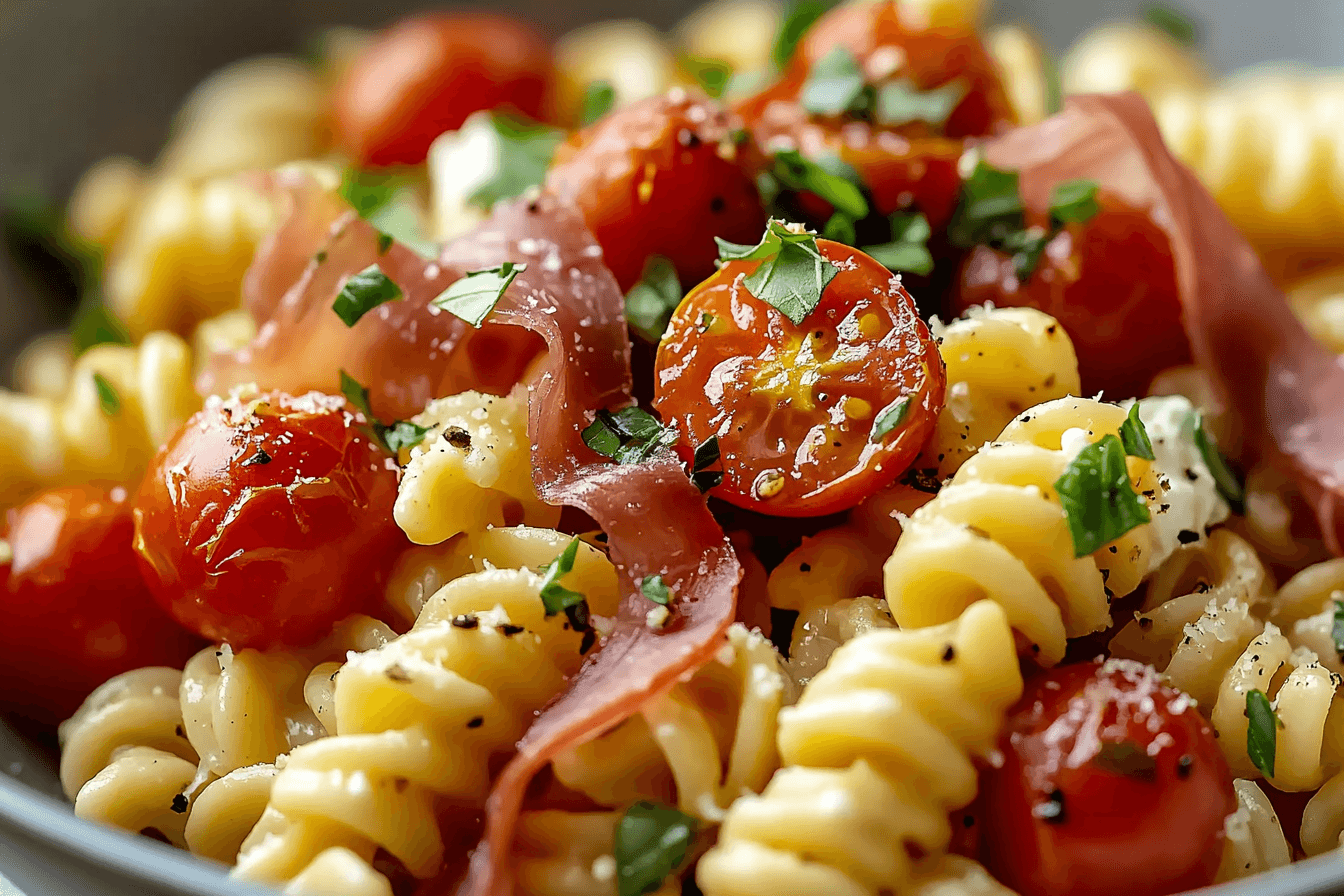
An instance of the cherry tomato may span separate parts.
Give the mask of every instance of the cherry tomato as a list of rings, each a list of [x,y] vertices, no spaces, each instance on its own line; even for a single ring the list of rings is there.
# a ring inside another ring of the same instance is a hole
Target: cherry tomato
[[[639,281],[647,259],[656,254],[672,260],[683,285],[694,284],[715,271],[716,236],[735,242],[755,242],[767,222],[752,176],[740,162],[739,119],[714,102],[679,88],[614,112],[574,136],[558,149],[545,185],[549,191],[577,205],[604,252],[605,260],[624,291]]]
[[[327,632],[335,621],[373,604],[403,540],[391,516],[399,478],[394,458],[371,442],[364,417],[339,398],[314,392],[296,398],[279,392],[211,399],[158,454],[135,503],[135,539],[144,575],[158,601],[182,624],[208,638],[227,641],[238,647],[309,643]]]
[[[1067,224],[1047,245],[1033,273],[1024,281],[1018,279],[1012,256],[984,246],[974,248],[962,266],[953,300],[956,314],[988,301],[998,306],[1034,307],[1055,316],[1076,345],[1084,394],[1102,391],[1115,400],[1144,394],[1151,379],[1161,370],[1190,361],[1190,349],[1183,325],[1179,288],[1169,239],[1147,212],[1130,207],[1117,197],[1104,191],[1097,195],[1101,211],[1087,222]],[[1048,211],[1029,210],[1026,223],[1049,227]]]
[[[801,326],[749,293],[743,282],[762,262],[732,261],[690,293],[675,312],[657,353],[654,399],[664,418],[676,421],[688,449],[717,435],[725,477],[713,494],[735,504],[775,516],[817,516],[849,508],[894,480],[907,468],[933,427],[944,400],[944,369],[935,344],[899,280],[872,258],[841,243],[817,240],[822,256],[840,269]],[[878,418],[893,424],[883,435],[874,431]]]
[[[1059,667],[1035,678],[1010,716],[1001,747],[1006,763],[982,774],[983,848],[987,866],[1003,883],[1024,896],[1163,896],[1212,883],[1221,857],[1224,817],[1236,809],[1229,771],[1211,729],[1187,696],[1162,684],[1153,669],[1131,661],[1111,660]]]
[[[348,67],[334,91],[332,101],[337,143],[358,163],[365,166],[412,165],[423,162],[435,137],[458,128],[472,112],[508,106],[532,118],[542,117],[554,75],[550,45],[533,28],[513,18],[485,13],[430,13],[403,20],[379,34]]]
[[[113,676],[137,667],[153,665],[181,666],[202,643],[160,610],[142,579],[134,553],[131,503],[126,488],[83,485],[46,492],[7,512],[0,540],[7,548],[0,557],[0,619],[0,708],[49,724],[68,718],[93,689]]]

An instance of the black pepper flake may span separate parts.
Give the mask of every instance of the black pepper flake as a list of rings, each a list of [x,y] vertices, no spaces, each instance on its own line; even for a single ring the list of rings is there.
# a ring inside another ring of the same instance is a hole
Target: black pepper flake
[[[721,214],[726,208],[726,200],[721,196],[716,196],[711,199],[710,206],[711,212],[715,214]]]
[[[969,829],[974,827],[976,823],[975,815],[965,814],[962,820],[963,827]]]
[[[396,777],[393,782],[394,787],[397,793],[403,793],[407,788],[409,784],[409,779],[402,777]]]
[[[467,722],[467,727],[473,729],[481,727],[484,722],[484,718],[481,716],[475,716]]]
[[[1141,616],[1137,618],[1138,625],[1141,629],[1146,631],[1152,628],[1153,624],[1153,618],[1145,616]]]
[[[500,632],[508,638],[521,633],[526,630],[524,626],[510,623],[505,623],[499,627]]]
[[[901,476],[900,483],[923,493],[936,495],[941,489],[942,483],[938,477],[936,469],[920,469],[910,468]]]
[[[441,437],[454,447],[464,451],[470,451],[472,444],[471,434],[461,427],[452,426],[445,429]]]
[[[942,662],[947,663],[952,663],[955,659],[956,653],[953,645],[947,644],[941,656]]]
[[[1066,820],[1066,815],[1064,795],[1060,789],[1056,788],[1050,793],[1045,801],[1034,806],[1032,812],[1033,816],[1051,824],[1063,824]]]
[[[318,265],[323,264],[327,260],[328,254],[326,250],[319,250],[315,256],[315,260]]]
[[[1190,530],[1181,530],[1176,537],[1181,545],[1187,545],[1198,541],[1201,538],[1198,532]]]
[[[175,732],[176,736],[181,738],[185,738],[185,733],[184,729],[182,725],[177,725],[175,728]]]
[[[479,625],[479,619],[473,615],[458,615],[451,618],[451,625],[458,628],[465,629],[476,629]]]
[[[678,133],[677,137],[678,141],[682,146],[693,149],[701,145],[703,139],[695,132],[688,129],[681,129]]]
[[[804,562],[800,564],[799,568],[801,572],[806,573],[810,572],[812,567],[809,563]]]
[[[175,813],[182,814],[187,812],[189,805],[188,798],[183,794],[176,794],[173,798],[170,809]]]
[[[1176,768],[1176,773],[1178,778],[1183,780],[1190,776],[1194,762],[1194,758],[1187,754],[1178,758]]]
[[[258,446],[256,453],[251,457],[241,462],[240,466],[248,466],[269,464],[274,458],[262,447]]]
[[[1057,331],[1057,324],[1051,324],[1045,331],[1048,336],[1053,336]]]
[[[1114,554],[1118,553],[1118,547],[1115,545],[1111,545],[1108,549],[1110,553]]]
[[[402,667],[395,663],[383,670],[385,675],[389,680],[402,683],[411,681],[410,677]]]
[[[1193,482],[1198,480],[1199,476],[1197,472],[1193,469],[1187,468],[1184,472],[1188,480]]]
[[[590,651],[595,644],[597,635],[594,629],[590,629],[585,632],[580,645],[580,654],[583,655]]]

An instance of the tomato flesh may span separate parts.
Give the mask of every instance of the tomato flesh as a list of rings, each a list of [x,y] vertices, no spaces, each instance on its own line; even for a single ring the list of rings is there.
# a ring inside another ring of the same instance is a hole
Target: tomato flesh
[[[1020,280],[1011,256],[986,246],[975,247],[963,263],[953,301],[957,315],[974,305],[991,302],[1000,307],[1033,307],[1055,316],[1076,345],[1084,394],[1104,391],[1108,398],[1118,399],[1144,395],[1152,378],[1164,369],[1190,361],[1190,347],[1182,321],[1182,308],[1170,240],[1145,211],[1130,206],[1105,190],[1097,195],[1101,211],[1087,222],[1068,224],[1047,245],[1030,277]],[[1028,215],[1028,224],[1049,225],[1046,214]]]
[[[125,487],[84,485],[48,491],[7,512],[0,538],[10,547],[0,568],[0,619],[0,708],[47,724],[69,717],[93,689],[113,676],[135,668],[152,665],[181,666],[202,643],[161,610],[142,579],[133,548],[133,518],[130,498]]]
[[[714,236],[737,242],[754,242],[767,223],[753,177],[743,163],[746,150],[739,142],[740,119],[714,102],[678,88],[614,112],[574,136],[558,149],[546,182],[547,190],[578,206],[604,253],[605,260],[623,291],[640,280],[647,258],[660,255],[672,261],[685,287],[713,274],[717,251]]]
[[[210,400],[157,455],[135,503],[135,542],[144,575],[158,602],[182,624],[204,636],[242,647],[308,643],[322,636],[337,620],[372,605],[404,539],[391,517],[399,477],[394,459],[370,440],[365,419],[341,398],[314,392],[296,398],[279,392]]]
[[[739,506],[777,516],[814,516],[847,509],[892,481],[907,468],[934,425],[944,399],[944,371],[937,348],[898,277],[860,251],[836,242],[817,240],[822,256],[840,269],[823,292],[820,303],[799,326],[749,292],[742,282],[761,262],[732,261],[692,291],[679,306],[657,351],[654,400],[664,418],[676,422],[688,450],[717,435],[725,476],[714,494]],[[905,401],[901,421],[882,438],[872,438],[876,417]]]
[[[554,76],[550,45],[533,28],[513,18],[483,13],[432,13],[405,19],[382,32],[353,61],[334,90],[332,102],[337,143],[359,164],[367,166],[412,165],[424,162],[431,142],[442,133],[459,128],[472,112],[506,106],[535,119],[543,116]]]
[[[1108,660],[1060,667],[1035,677],[1010,717],[1002,745],[1005,763],[982,774],[983,847],[986,864],[1003,883],[1024,896],[1163,896],[1212,883],[1222,854],[1224,817],[1236,809],[1231,777],[1211,729],[1186,696],[1162,684],[1153,669],[1131,661]]]

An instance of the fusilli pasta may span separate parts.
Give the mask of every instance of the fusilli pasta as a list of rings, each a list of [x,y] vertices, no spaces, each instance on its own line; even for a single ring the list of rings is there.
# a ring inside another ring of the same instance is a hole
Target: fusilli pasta
[[[1313,275],[1292,285],[1287,291],[1289,302],[1312,336],[1335,352],[1344,354],[1344,271],[1334,269]]]
[[[1272,805],[1257,783],[1243,779],[1237,779],[1232,783],[1237,800],[1237,810],[1225,819],[1225,846],[1216,880],[1223,881],[1245,877],[1288,864],[1292,861],[1292,853]]]

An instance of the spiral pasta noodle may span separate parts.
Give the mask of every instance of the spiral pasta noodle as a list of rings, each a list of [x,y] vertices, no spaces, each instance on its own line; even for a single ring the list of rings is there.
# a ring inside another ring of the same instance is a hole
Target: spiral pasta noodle
[[[839,646],[870,630],[896,627],[883,599],[868,597],[858,597],[816,607],[800,615],[795,624],[789,654],[788,668],[795,681],[804,685],[824,667]]]
[[[992,751],[1008,708],[1023,692],[1013,637],[1004,609],[990,601],[979,601],[947,625],[913,630],[873,630],[842,646],[805,689],[797,704],[780,712],[779,748],[784,765],[759,796],[743,796],[730,807],[717,845],[701,859],[696,880],[707,896],[754,896],[758,894],[873,894],[906,891],[918,873],[906,844],[933,858],[943,854],[951,838],[948,811],[968,804],[976,794],[977,773],[971,757]]]
[[[1179,44],[1165,32],[1146,23],[1112,22],[1090,30],[1075,43],[1060,63],[1060,75],[1066,93],[1105,93],[1136,90],[1152,101],[1170,92],[1190,94],[1206,90],[1211,80],[1207,67],[1197,54]]]
[[[450,581],[429,600],[411,631],[380,648],[351,655],[337,676],[333,700],[338,734],[293,749],[274,782],[267,811],[242,846],[235,873],[241,878],[279,882],[302,877],[327,850],[343,846],[367,862],[376,848],[385,849],[418,878],[436,873],[444,851],[434,807],[441,797],[457,803],[481,804],[488,789],[492,761],[507,755],[537,710],[556,694],[581,662],[584,638],[559,614],[547,617],[541,595],[543,579],[535,572],[565,549],[566,537],[548,529],[491,529],[477,537],[472,552],[478,571]],[[584,593],[594,614],[613,614],[619,597],[614,568],[598,550],[581,545],[572,571],[561,579],[565,587]]]
[[[1344,559],[1337,558],[1313,564],[1295,575],[1274,594],[1271,618],[1284,629],[1293,645],[1310,649],[1320,657],[1323,664],[1335,672],[1344,674],[1344,662],[1335,646],[1333,630],[1338,601],[1344,601]]]
[[[1335,352],[1344,354],[1344,272],[1337,268],[1309,276],[1289,286],[1287,294],[1290,304],[1313,337]]]
[[[1272,805],[1257,783],[1243,779],[1232,782],[1237,801],[1237,809],[1225,819],[1224,851],[1217,875],[1217,881],[1237,879],[1289,864],[1292,859],[1292,853]]]
[[[1151,524],[1143,524],[1091,554],[1076,558],[1066,516],[1053,487],[1072,458],[1062,447],[1065,440],[1095,441],[1118,430],[1126,415],[1122,408],[1092,400],[1065,398],[1037,406],[1014,420],[995,441],[967,462],[933,500],[913,514],[885,567],[885,595],[894,620],[902,627],[920,627],[948,622],[975,601],[987,597],[1002,604],[1015,631],[1025,637],[1038,662],[1051,666],[1063,658],[1066,639],[1102,630],[1110,623],[1110,600],[1133,591],[1147,571],[1152,545]],[[1150,463],[1130,456],[1126,460],[1134,490],[1155,505],[1162,488]]]

